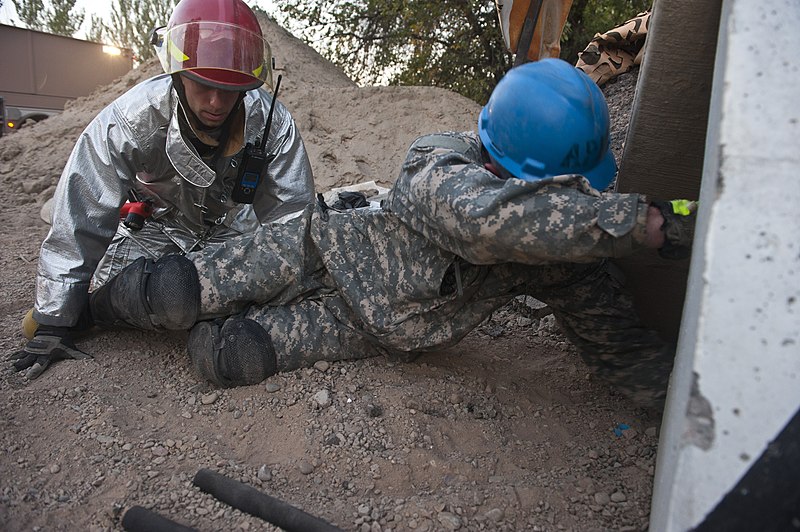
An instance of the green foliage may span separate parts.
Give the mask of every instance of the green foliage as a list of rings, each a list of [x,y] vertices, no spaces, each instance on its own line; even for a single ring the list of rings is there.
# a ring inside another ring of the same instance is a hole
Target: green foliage
[[[104,42],[104,26],[103,19],[97,15],[91,14],[90,19],[89,28],[87,32],[87,40],[100,43]]]
[[[298,32],[308,43],[323,43],[319,51],[327,58],[342,68],[352,78],[362,84],[387,83],[392,84],[433,85],[448,88],[481,102],[485,101],[491,89],[511,64],[511,57],[503,47],[493,0],[298,0],[281,6],[285,26]]]
[[[75,11],[76,0],[50,0],[49,5],[45,6],[43,0],[12,0],[18,16],[25,27],[32,29],[70,37],[76,33],[84,21],[84,10]]]
[[[90,24],[89,39],[99,42],[109,42],[119,47],[132,49],[134,54],[134,60],[140,63],[152,57],[154,53],[150,40],[151,32],[157,27],[166,24],[177,0],[114,0],[111,7],[111,15],[110,22],[106,23],[99,18],[92,16]]]
[[[18,16],[26,28],[40,31],[45,29],[45,13],[43,0],[12,0]]]
[[[47,30],[51,33],[70,37],[74,35],[82,25],[85,15],[83,10],[78,11],[74,11],[76,0],[51,0],[51,5],[45,14]]]
[[[326,58],[342,68],[350,77],[360,84],[384,83],[410,85],[431,85],[450,89],[481,103],[485,103],[494,86],[513,63],[513,58],[504,47],[494,0],[295,0],[282,2],[280,23],[313,46]],[[586,46],[596,32],[606,31],[650,7],[652,0],[575,0],[569,16],[562,41],[562,57],[573,64],[577,59],[577,53]]]

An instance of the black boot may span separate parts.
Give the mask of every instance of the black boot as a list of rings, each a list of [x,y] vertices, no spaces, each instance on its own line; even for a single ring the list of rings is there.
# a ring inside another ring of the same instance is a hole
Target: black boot
[[[200,288],[198,275],[194,263],[180,255],[167,255],[155,261],[141,257],[126,267],[116,276],[90,295],[90,311],[95,324],[102,327],[125,327],[148,330],[185,330],[190,328],[195,322],[199,313],[200,299]]]
[[[239,318],[230,318],[224,321],[220,320],[200,322],[191,329],[188,344],[188,351],[196,371],[203,377],[222,387],[231,387],[256,384],[276,373],[276,357],[273,345],[267,332],[254,320]]]

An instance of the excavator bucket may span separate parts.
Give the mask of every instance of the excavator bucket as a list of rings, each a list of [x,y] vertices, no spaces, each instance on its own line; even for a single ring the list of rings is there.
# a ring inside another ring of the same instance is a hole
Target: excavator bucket
[[[536,61],[542,58],[559,57],[560,51],[560,38],[572,4],[572,0],[495,0],[501,27],[507,49],[517,55],[516,65],[526,61]],[[530,24],[535,24],[531,36],[530,31]],[[526,20],[528,21],[527,33],[524,31]],[[523,49],[527,47],[527,55]]]

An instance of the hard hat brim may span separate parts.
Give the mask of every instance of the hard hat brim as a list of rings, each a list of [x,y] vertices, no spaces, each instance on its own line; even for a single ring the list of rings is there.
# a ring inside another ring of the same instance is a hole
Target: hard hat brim
[[[617,172],[617,167],[614,155],[610,148],[609,148],[600,163],[590,170],[582,173],[594,188],[599,191],[604,191],[611,184],[615,177]]]

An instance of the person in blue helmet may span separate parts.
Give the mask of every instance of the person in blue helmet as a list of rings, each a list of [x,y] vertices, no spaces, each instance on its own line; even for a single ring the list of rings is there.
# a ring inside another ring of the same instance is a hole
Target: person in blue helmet
[[[412,143],[392,190],[381,205],[339,210],[321,204],[308,207],[301,217],[268,232],[262,232],[223,253],[197,260],[201,289],[201,314],[232,317],[199,321],[189,333],[188,352],[199,375],[221,386],[252,385],[275,373],[312,365],[316,361],[360,358],[384,354],[406,360],[456,344],[493,312],[519,295],[530,295],[550,306],[565,335],[577,346],[587,365],[640,405],[659,408],[664,398],[675,349],[641,324],[617,273],[606,259],[653,248],[669,259],[686,258],[692,242],[695,204],[686,201],[652,202],[643,195],[604,192],[615,176],[616,166],[609,148],[609,119],[607,105],[598,87],[582,72],[561,60],[547,59],[513,68],[499,83],[479,117],[478,132],[440,133],[423,136]],[[203,266],[232,259],[251,266],[237,269],[253,273],[220,289]],[[240,296],[254,283],[263,291],[255,305]]]
[[[686,202],[654,202],[641,195],[603,192],[617,171],[609,149],[609,112],[598,87],[584,74],[561,60],[547,59],[513,68],[500,82],[480,115],[477,132],[440,133],[423,136],[413,142],[389,196],[379,205],[337,210],[324,204],[308,205],[300,216],[219,246],[187,254],[198,270],[199,320],[190,330],[187,352],[198,375],[224,387],[255,384],[276,373],[309,366],[317,362],[385,355],[406,360],[456,344],[495,311],[519,295],[530,295],[550,306],[564,333],[579,349],[587,365],[639,404],[658,408],[664,398],[674,349],[641,324],[619,279],[606,260],[653,247],[669,258],[686,257],[691,246],[694,205]]]

